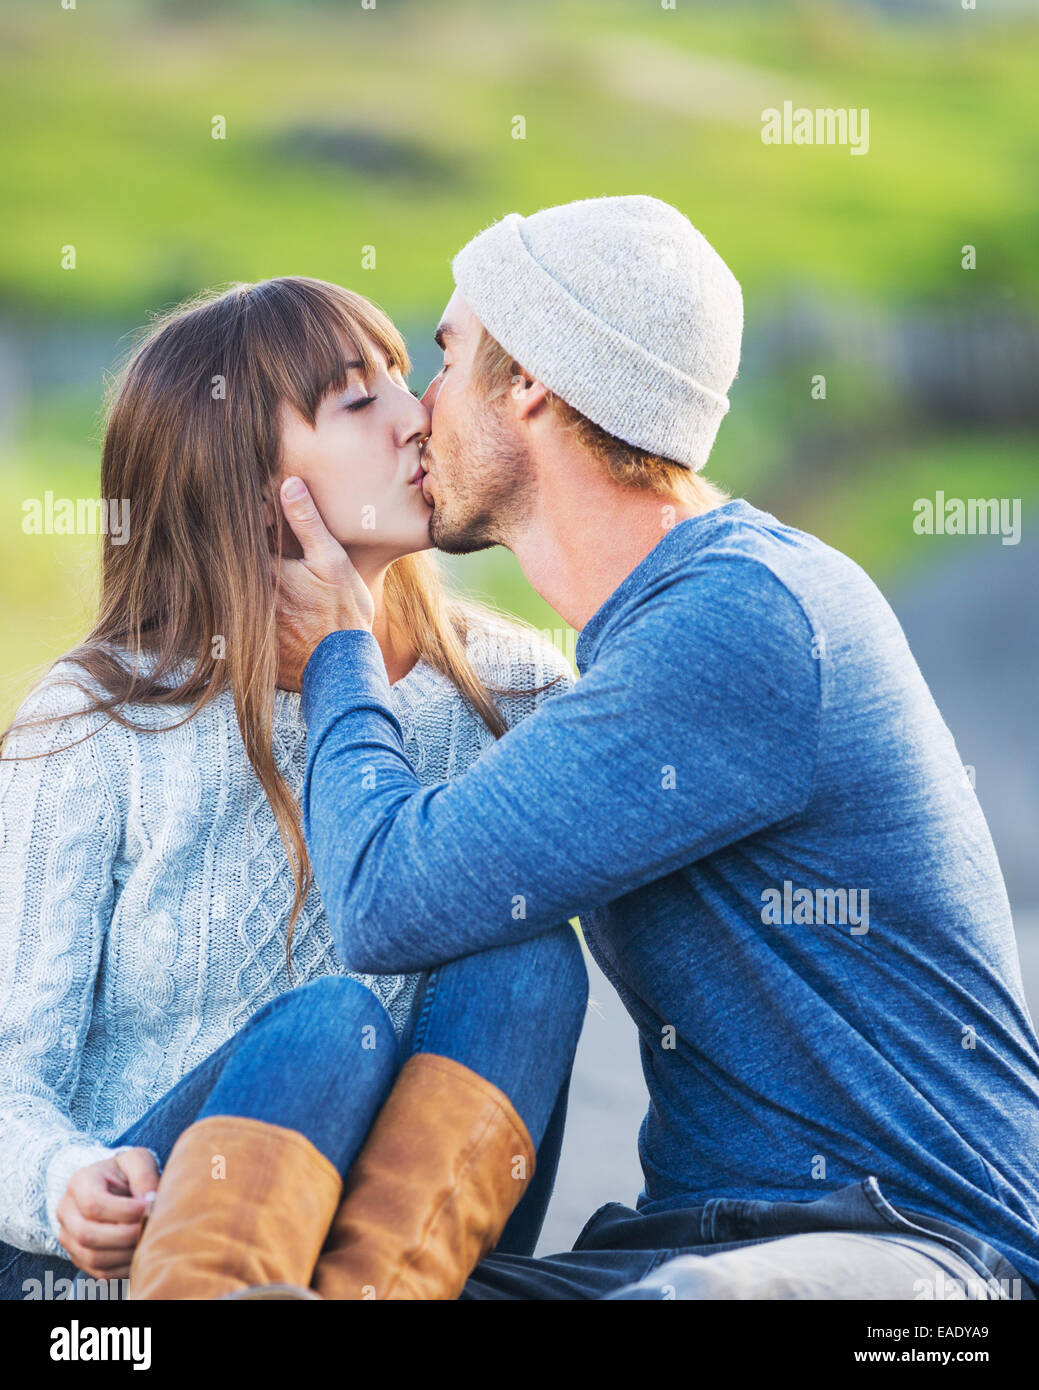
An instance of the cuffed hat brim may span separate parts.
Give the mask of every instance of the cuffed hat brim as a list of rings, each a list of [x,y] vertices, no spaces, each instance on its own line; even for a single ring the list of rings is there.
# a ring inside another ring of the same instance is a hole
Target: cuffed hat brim
[[[726,394],[737,369],[743,318],[740,286],[716,252],[677,210],[650,197],[596,199],[545,210],[527,219],[513,212],[478,235],[457,254],[452,265],[456,284],[482,325],[518,363],[576,410],[623,442],[698,470],[704,466],[729,402]]]

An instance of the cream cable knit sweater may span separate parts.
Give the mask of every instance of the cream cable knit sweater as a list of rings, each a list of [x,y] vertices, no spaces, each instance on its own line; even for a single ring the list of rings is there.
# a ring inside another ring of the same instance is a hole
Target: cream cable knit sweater
[[[245,755],[229,692],[180,729],[168,728],[184,711],[132,708],[134,722],[163,727],[160,734],[139,734],[83,716],[11,737],[5,756],[63,747],[95,726],[97,735],[51,758],[0,762],[0,1240],[32,1252],[59,1254],[54,1211],[74,1170],[119,1151],[111,1143],[267,1002],[299,982],[341,972],[316,886],[294,928],[292,982],[285,966],[285,931],[295,886],[272,812]],[[467,768],[494,739],[448,680],[422,661],[391,688],[408,755],[424,785],[442,782]],[[488,636],[470,633],[469,656],[487,682],[528,690],[562,675],[549,693],[497,698],[509,726],[574,681],[567,660],[543,639],[518,627],[495,625]],[[298,796],[305,771],[305,730],[296,693],[276,694],[274,744],[278,764]],[[23,704],[19,717],[81,710],[82,695],[56,680],[78,670],[61,661]],[[405,1024],[419,976],[360,976],[385,1004],[399,1033]]]

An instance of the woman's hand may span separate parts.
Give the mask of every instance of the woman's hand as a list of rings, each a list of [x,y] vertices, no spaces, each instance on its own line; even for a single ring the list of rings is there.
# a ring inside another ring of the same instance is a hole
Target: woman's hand
[[[75,1265],[90,1276],[105,1279],[126,1277],[129,1273],[131,1259],[141,1233],[141,1221],[154,1199],[159,1176],[154,1156],[147,1148],[131,1148],[111,1158],[86,1166],[74,1173],[56,1210],[60,1242]]]
[[[316,647],[329,633],[347,629],[372,630],[375,601],[342,546],[327,529],[303,480],[291,476],[281,485],[282,510],[303,551],[303,560],[282,559],[279,569],[277,617],[279,652],[278,685],[284,689],[300,691],[303,670]]]

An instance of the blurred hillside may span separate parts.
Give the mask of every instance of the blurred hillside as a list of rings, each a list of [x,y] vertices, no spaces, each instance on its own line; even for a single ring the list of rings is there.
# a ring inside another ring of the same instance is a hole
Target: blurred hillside
[[[102,380],[146,316],[207,285],[298,272],[344,282],[379,301],[401,324],[413,348],[419,389],[436,368],[431,333],[451,286],[450,257],[477,229],[501,215],[587,196],[644,191],[676,203],[720,250],[745,287],[746,335],[743,364],[709,472],[720,482],[848,551],[894,592],[960,560],[959,538],[914,535],[913,500],[935,495],[1025,498],[1035,500],[1039,353],[1038,181],[1034,95],[1039,16],[1035,3],[988,2],[971,12],[954,3],[680,3],[670,12],[651,0],[531,0],[521,6],[459,0],[379,0],[374,10],[358,4],[85,0],[73,9],[9,0],[0,19],[0,111],[8,141],[0,296],[0,715],[9,713],[34,669],[63,650],[89,615],[95,544],[89,537],[23,536],[21,503],[29,496],[96,496]],[[789,100],[797,107],[869,108],[870,147],[764,145],[761,112]],[[560,622],[531,592],[505,551],[447,563],[457,578],[550,629]],[[991,537],[986,581],[1000,610],[1006,551]],[[946,679],[970,684],[973,655],[962,643]],[[962,268],[963,247],[975,247],[976,269]],[[1028,641],[1035,622],[1015,598]],[[65,247],[75,247],[75,269],[61,268]]]
[[[0,291],[9,306],[61,315],[120,315],[132,321],[209,283],[296,271],[367,284],[394,315],[432,315],[447,289],[449,256],[484,223],[514,208],[647,188],[682,207],[723,250],[754,303],[807,286],[884,301],[1037,299],[1039,269],[1032,251],[1036,209],[1034,101],[1035,16],[1005,23],[949,5],[932,22],[898,23],[872,8],[834,3],[767,5],[681,3],[673,13],[639,0],[530,0],[522,6],[383,0],[370,12],[355,5],[91,2],[71,11],[13,0],[2,20],[4,129],[13,136]],[[803,106],[870,108],[869,154],[856,158],[847,147],[775,147],[761,142],[761,111],[788,98]],[[977,274],[961,272],[959,248],[967,240],[981,247]],[[71,241],[78,249],[77,271],[60,272],[57,251]],[[377,246],[378,270],[361,271],[361,246]],[[215,114],[226,119],[226,140],[210,138]],[[526,139],[511,138],[515,115],[526,118]]]

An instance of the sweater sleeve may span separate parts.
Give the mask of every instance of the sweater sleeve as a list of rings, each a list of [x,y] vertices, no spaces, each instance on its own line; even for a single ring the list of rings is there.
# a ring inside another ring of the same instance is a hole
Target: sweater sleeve
[[[114,902],[113,862],[122,831],[102,762],[101,738],[94,736],[68,747],[103,722],[103,716],[82,716],[12,733],[0,760],[0,1239],[26,1251],[59,1254],[55,1209],[73,1172],[81,1167],[120,1152],[79,1129],[70,1118],[70,1102],[77,1086],[83,1045],[90,1023],[99,962]],[[39,688],[19,710],[18,721],[82,708],[82,697],[67,686],[52,682]]]
[[[304,671],[303,698],[308,730],[308,767],[304,790],[304,828],[336,945],[348,967],[378,971],[411,970],[537,934],[552,925],[640,887],[801,810],[814,780],[821,706],[819,662],[812,658],[812,628],[795,597],[761,564],[734,563],[643,598],[602,636],[596,659],[572,689],[541,704],[455,780],[421,788],[404,753],[379,649],[370,632],[333,633],[320,644]]]

